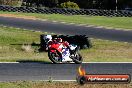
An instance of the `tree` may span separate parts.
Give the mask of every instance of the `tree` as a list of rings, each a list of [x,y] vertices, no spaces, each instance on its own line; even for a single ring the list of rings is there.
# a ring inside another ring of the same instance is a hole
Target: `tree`
[[[22,0],[0,0],[0,4],[3,5],[17,6],[19,3],[20,2],[22,2]]]

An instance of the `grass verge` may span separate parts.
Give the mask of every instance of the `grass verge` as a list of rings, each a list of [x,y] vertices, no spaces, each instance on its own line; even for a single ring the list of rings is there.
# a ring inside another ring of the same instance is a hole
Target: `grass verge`
[[[124,30],[132,30],[132,18],[130,17],[114,17],[98,16],[93,16],[77,15],[68,15],[52,14],[43,14],[33,13],[29,13],[13,12],[4,12],[0,11],[1,16],[3,14],[9,15],[10,14],[16,15],[16,17],[29,16],[33,18],[34,20],[35,18],[38,19],[36,18],[42,19],[46,19],[50,20],[61,21],[69,23],[83,24],[92,25],[99,26],[103,26],[107,28],[120,28]]]
[[[42,32],[37,32],[26,30],[19,29],[10,27],[2,26],[0,26],[0,61],[3,62],[8,62],[27,61],[46,62],[50,62],[47,55],[47,52],[38,52],[39,47],[38,44],[40,43],[40,39],[39,38],[40,34],[45,34]],[[132,43],[115,42],[111,41],[95,39],[91,39],[93,46],[91,49],[85,49],[80,51],[84,59],[84,61],[93,62],[131,62],[132,60]],[[33,45],[31,44],[34,43]]]
[[[0,61],[4,62],[7,61],[7,62],[10,61],[12,62],[13,61],[29,60],[34,61],[45,61],[44,57],[45,58],[47,58],[47,53],[40,53],[38,52],[39,46],[36,45],[39,44],[39,38],[40,34],[43,34],[39,32],[36,32],[24,30],[19,29],[10,27],[2,26],[0,26]],[[34,45],[30,45],[33,43],[35,43]]]
[[[43,81],[39,82],[40,81],[36,82],[30,82],[24,81],[21,81],[17,82],[12,82],[0,83],[0,88],[131,88],[132,86],[132,84],[90,84],[80,85],[75,82],[51,82],[53,83],[47,82],[41,82]]]

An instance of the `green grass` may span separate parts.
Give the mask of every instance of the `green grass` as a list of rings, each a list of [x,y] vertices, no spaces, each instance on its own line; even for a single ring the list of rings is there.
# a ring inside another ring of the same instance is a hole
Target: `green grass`
[[[39,38],[40,34],[43,34],[39,32],[28,31],[14,28],[2,26],[0,26],[0,61],[12,61],[25,60],[44,61],[45,59],[46,57],[47,59],[47,53],[41,53],[37,52],[37,51],[39,47],[40,46],[32,46],[32,50],[34,50],[30,52],[22,50],[22,46],[31,45],[33,43],[39,44],[40,43]]]
[[[97,16],[87,16],[83,15],[85,16],[79,15],[72,15],[74,16],[70,15],[66,15],[54,14],[44,14],[32,13],[28,13],[12,12],[4,12],[0,11],[0,14],[14,14],[18,16],[31,16],[41,19],[45,19],[59,21],[64,21],[68,23],[69,23],[73,22],[71,23],[81,24],[85,24],[99,26],[103,26],[107,28],[111,27],[114,28],[120,28],[126,30],[132,30],[132,24],[131,26],[132,22],[132,18],[130,17],[113,17]]]
[[[10,27],[0,26],[0,61],[3,62],[7,61],[5,62],[11,61],[9,62],[24,61],[34,61],[39,62],[37,61],[46,62],[50,62],[49,58],[48,60],[47,52],[38,52],[39,46],[32,46],[31,44],[33,43],[38,44],[40,43],[40,39],[39,38],[40,34],[44,34],[41,32],[34,32],[32,31],[19,29]],[[102,40],[96,39],[91,39],[93,46],[92,48],[88,49],[81,50],[80,52],[82,55],[84,59],[84,61],[93,62],[118,62],[116,61],[123,62],[127,62],[132,61],[132,43],[115,42],[111,41]],[[29,50],[26,49],[29,48]]]
[[[128,62],[130,61],[131,63],[132,59],[132,52],[131,54],[132,50],[132,43],[115,42],[111,41],[101,40],[96,39],[92,39],[92,41],[93,47],[90,49],[81,50],[81,53],[84,59],[84,61],[95,62]]]
[[[36,81],[37,82],[33,81],[35,82],[29,81],[19,81],[17,82],[12,82],[0,83],[0,88],[131,88],[132,86],[131,84],[91,84],[79,85],[78,83],[74,82],[55,82],[49,83],[51,82]]]

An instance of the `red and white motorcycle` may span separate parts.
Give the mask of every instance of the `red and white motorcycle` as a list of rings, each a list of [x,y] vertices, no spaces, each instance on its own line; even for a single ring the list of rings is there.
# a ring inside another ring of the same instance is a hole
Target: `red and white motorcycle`
[[[59,42],[55,40],[57,39],[50,41],[48,45],[48,56],[50,60],[54,63],[61,63],[72,62],[76,62],[74,63],[78,64],[82,63],[83,60],[82,57],[78,51],[80,50],[78,49],[77,45],[69,45],[69,47],[67,47],[65,46],[65,42],[61,42],[63,41]]]

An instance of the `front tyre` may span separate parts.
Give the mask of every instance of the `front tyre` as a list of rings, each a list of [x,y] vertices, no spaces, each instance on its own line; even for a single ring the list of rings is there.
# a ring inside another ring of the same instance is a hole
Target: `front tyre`
[[[57,52],[51,52],[49,49],[48,54],[48,56],[51,61],[56,64],[58,63],[62,63],[62,57],[61,53],[59,53],[56,49],[55,51]]]
[[[77,52],[74,57],[73,62],[75,62],[77,64],[81,64],[83,60],[83,59],[80,53]]]

